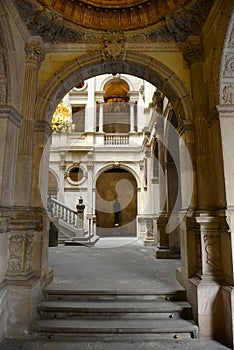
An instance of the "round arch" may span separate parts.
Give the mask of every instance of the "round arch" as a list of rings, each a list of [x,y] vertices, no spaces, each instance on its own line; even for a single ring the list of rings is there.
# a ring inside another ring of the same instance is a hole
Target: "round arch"
[[[123,169],[132,174],[135,179],[137,184],[137,188],[140,188],[140,178],[139,176],[132,168],[125,164],[121,162],[121,165],[117,164],[115,165],[119,165],[120,168]],[[93,182],[94,187],[96,187],[97,180],[100,176],[100,175],[106,171],[114,168],[115,164],[116,163],[111,163],[106,165],[100,169],[98,171],[95,175]]]
[[[100,172],[96,180],[96,186],[95,211],[98,235],[102,237],[107,236],[137,236],[136,220],[138,211],[138,192],[136,179],[132,173],[122,167],[118,166],[119,167],[112,167],[108,168],[104,171]]]
[[[63,67],[59,71],[54,73],[53,77],[48,81],[45,88],[41,90],[37,100],[36,115],[41,120],[45,120],[50,123],[54,111],[56,107],[65,94],[74,86],[78,83],[94,76],[102,74],[111,73],[115,74],[119,73],[123,73],[139,77],[147,81],[156,86],[168,97],[174,109],[179,122],[181,122],[186,119],[192,119],[192,101],[190,93],[187,89],[184,84],[176,74],[164,64],[157,60],[144,54],[132,52],[127,52],[123,59],[104,61],[100,52],[95,52],[76,59]]]
[[[125,76],[119,75],[121,76],[109,76],[102,81],[101,85],[100,90],[103,91],[106,85],[111,82],[116,80],[116,78],[122,81],[123,81],[128,84],[129,88],[129,90],[133,90],[133,87],[131,81]]]

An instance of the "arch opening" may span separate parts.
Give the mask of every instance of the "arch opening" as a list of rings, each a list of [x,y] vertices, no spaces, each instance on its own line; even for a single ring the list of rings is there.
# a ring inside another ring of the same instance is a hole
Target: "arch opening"
[[[98,233],[100,237],[111,237],[120,236],[125,237],[132,236],[136,236],[137,197],[137,183],[135,178],[129,171],[120,168],[116,169],[115,168],[106,170],[99,175],[96,184],[96,211],[95,209]]]

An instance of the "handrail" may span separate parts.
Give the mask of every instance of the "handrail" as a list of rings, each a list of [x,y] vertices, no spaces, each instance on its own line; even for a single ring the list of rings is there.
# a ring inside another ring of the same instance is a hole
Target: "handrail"
[[[58,219],[63,221],[71,225],[77,229],[78,228],[79,230],[79,226],[81,218],[79,217],[78,216],[78,212],[68,207],[62,203],[61,203],[50,195],[48,195],[48,199],[47,208],[48,212],[50,213],[52,217],[57,217]],[[92,214],[88,214],[87,216],[88,230],[87,230],[89,242],[93,235],[96,236],[96,216]]]

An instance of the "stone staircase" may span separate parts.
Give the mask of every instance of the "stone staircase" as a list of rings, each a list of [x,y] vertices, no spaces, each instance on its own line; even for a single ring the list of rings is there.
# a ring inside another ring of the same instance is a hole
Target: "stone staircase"
[[[44,291],[44,296],[42,301],[37,308],[37,317],[31,327],[31,332],[34,339],[48,339],[57,341],[89,339],[122,340],[152,340],[198,338],[198,328],[192,319],[192,312],[190,304],[186,300],[186,294],[184,291],[166,292],[144,291],[127,291],[95,290],[97,291],[48,289]]]

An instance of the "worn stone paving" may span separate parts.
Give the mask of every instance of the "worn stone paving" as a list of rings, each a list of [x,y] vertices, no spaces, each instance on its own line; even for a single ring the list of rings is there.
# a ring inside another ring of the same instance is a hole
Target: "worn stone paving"
[[[160,291],[183,290],[183,288],[176,280],[176,268],[180,266],[180,260],[155,260],[155,247],[144,247],[142,242],[135,239],[125,238],[116,238],[114,239],[106,238],[100,240],[95,247],[74,247],[62,246],[50,248],[49,259],[49,265],[54,271],[54,280],[47,288],[73,289],[120,290],[152,290]],[[92,340],[68,341],[64,342],[35,340],[13,340],[7,339],[0,344],[0,350],[115,350],[202,350],[220,350],[228,348],[212,340],[201,339],[197,340],[189,339],[179,340],[133,341],[119,339],[110,341],[104,338],[103,340]]]

